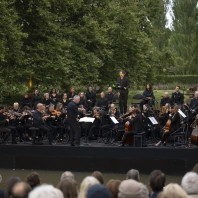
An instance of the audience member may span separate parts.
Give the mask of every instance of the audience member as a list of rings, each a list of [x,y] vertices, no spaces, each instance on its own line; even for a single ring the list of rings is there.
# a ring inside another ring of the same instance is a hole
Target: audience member
[[[119,186],[121,182],[120,180],[114,180],[112,179],[108,181],[106,185],[106,186],[109,190],[111,192],[112,198],[118,198]]]
[[[181,185],[184,190],[188,195],[188,198],[195,198],[195,197],[197,198],[198,196],[198,174],[193,172],[190,172],[186,173],[182,179],[181,184]]]
[[[178,184],[171,183],[167,185],[164,191],[160,193],[157,197],[160,198],[186,198],[188,197],[186,193]]]
[[[147,186],[142,183],[140,183],[141,187],[141,198],[149,198],[149,191],[147,187]]]
[[[101,184],[104,184],[104,179],[103,174],[99,171],[94,171],[92,174],[92,176],[96,178]]]
[[[152,190],[152,194],[151,194],[150,198],[156,198],[159,193],[163,190],[163,188],[165,185],[166,178],[164,173],[162,171],[158,170],[155,170],[151,172],[149,178],[149,186],[150,186]]]
[[[122,181],[119,187],[119,192],[118,197],[121,198],[141,198],[142,192],[142,188],[140,183],[134,180],[130,179]]]
[[[4,198],[10,198],[13,186],[18,182],[21,182],[21,179],[18,177],[13,176],[11,177],[6,181],[5,192]]]
[[[31,189],[30,185],[24,182],[17,182],[12,189],[12,197],[15,198],[28,198],[28,195],[31,190]]]
[[[88,176],[84,178],[80,186],[80,190],[79,193],[78,198],[86,198],[87,194],[87,191],[89,187],[96,184],[100,184],[99,182],[95,177],[91,176]]]
[[[33,172],[31,173],[27,176],[26,181],[31,187],[32,189],[35,188],[35,187],[40,185],[40,177],[38,173],[37,172]]]
[[[62,180],[68,178],[75,179],[74,174],[70,171],[66,171],[62,173],[60,180]]]
[[[0,190],[0,198],[4,198],[4,190]],[[0,185],[2,181],[2,177],[0,173]]]
[[[196,163],[192,170],[192,172],[194,172],[198,174],[198,163]]]
[[[62,180],[58,183],[57,188],[61,190],[64,196],[64,198],[77,198],[78,195],[77,184],[75,180],[71,178],[66,178]]]
[[[126,179],[132,179],[139,182],[140,180],[139,171],[135,169],[132,169],[128,171],[126,177]]]
[[[100,184],[96,184],[92,186],[88,189],[87,194],[86,198],[87,197],[88,198],[111,198],[111,195],[109,191],[104,185]]]
[[[56,188],[51,185],[44,184],[44,185],[39,186],[35,188],[35,189],[30,192],[28,198],[64,198],[63,195],[63,194],[60,190]]]

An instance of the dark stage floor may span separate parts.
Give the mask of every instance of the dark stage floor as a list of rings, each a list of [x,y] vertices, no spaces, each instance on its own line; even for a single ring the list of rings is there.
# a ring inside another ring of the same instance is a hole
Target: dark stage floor
[[[15,145],[8,144],[6,145],[0,145],[0,168],[15,169],[30,169],[53,170],[62,170],[85,171],[99,170],[106,172],[113,172],[120,173],[125,172],[132,168],[138,169],[143,173],[149,173],[154,169],[160,169],[168,174],[183,174],[186,172],[191,170],[194,164],[198,162],[198,147],[194,146],[180,145],[182,146],[173,146],[169,143],[165,148],[164,146],[156,148],[153,142],[148,142],[147,147],[118,147],[119,143],[113,144],[108,144],[93,142],[93,141],[87,145],[82,142],[82,146],[76,147],[72,147],[68,144],[64,145],[63,144],[49,145],[46,144],[42,145],[32,145],[23,143]]]

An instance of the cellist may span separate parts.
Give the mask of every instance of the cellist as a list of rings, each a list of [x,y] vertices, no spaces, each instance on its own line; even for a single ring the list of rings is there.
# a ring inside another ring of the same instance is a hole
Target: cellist
[[[171,134],[180,128],[180,117],[178,111],[178,107],[176,104],[169,115],[169,118],[165,126],[165,131],[160,141],[156,144],[154,145],[157,146],[157,147],[161,145],[161,144],[166,145],[167,139]]]

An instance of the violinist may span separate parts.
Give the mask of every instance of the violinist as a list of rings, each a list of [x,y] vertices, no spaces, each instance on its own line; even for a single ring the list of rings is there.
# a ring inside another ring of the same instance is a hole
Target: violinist
[[[150,107],[154,104],[155,96],[154,96],[151,84],[147,84],[145,88],[145,91],[143,93],[143,98],[141,102],[140,103],[140,109],[142,113],[143,107],[144,104],[148,104]]]
[[[126,142],[127,142],[128,137],[133,136],[135,134],[137,134],[145,131],[144,126],[142,114],[138,111],[140,110],[135,110],[137,111],[133,112],[129,119],[125,124],[130,124],[132,126],[132,130],[124,133],[123,141],[122,142],[121,146],[124,147]]]
[[[93,116],[95,119],[90,129],[88,134],[88,138],[89,140],[93,140],[97,139],[98,135],[99,135],[101,122],[101,117],[99,112],[100,108],[96,107],[94,107],[93,112]]]
[[[93,110],[91,109],[95,106],[96,100],[96,94],[93,90],[93,88],[94,87],[90,86],[89,85],[88,90],[86,93],[87,105],[88,106],[87,111]]]
[[[166,124],[164,133],[160,141],[156,144],[154,145],[157,146],[157,147],[161,145],[161,144],[166,145],[167,139],[169,136],[180,128],[180,117],[178,112],[178,108],[179,109],[177,105],[175,105],[173,109],[172,108],[170,115],[169,113],[169,118]]]
[[[37,109],[34,111],[33,116],[33,126],[39,128],[39,134],[36,135],[36,139],[34,140],[38,139],[38,136],[40,136],[45,133],[45,135],[46,133],[49,141],[50,146],[51,145],[53,140],[53,132],[51,128],[52,127],[46,126],[44,122],[49,116],[45,115],[43,116],[42,112],[44,111],[44,107],[42,103],[38,103],[37,105]],[[35,144],[35,141],[34,142]]]
[[[120,116],[120,114],[119,109],[118,111],[115,105],[115,104],[112,103],[110,106],[109,114],[111,118],[111,116],[112,116],[116,118],[118,120]]]
[[[17,102],[16,101],[13,105],[14,110],[13,108],[13,110],[16,115],[18,114],[18,116],[20,116],[22,112],[20,108],[19,107],[19,103]]]
[[[8,139],[11,133],[12,133],[12,143],[15,144],[16,144],[16,140],[15,137],[14,137],[11,129],[7,127],[7,125],[9,122],[9,120],[5,112],[5,107],[4,105],[0,105],[0,135],[2,139],[2,143],[6,142]]]

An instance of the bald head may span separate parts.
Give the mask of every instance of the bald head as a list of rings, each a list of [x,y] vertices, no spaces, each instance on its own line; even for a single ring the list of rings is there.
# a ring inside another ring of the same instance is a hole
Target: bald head
[[[31,190],[31,189],[30,185],[24,182],[19,182],[15,184],[12,190],[12,193],[13,197],[22,198],[28,198],[28,195]]]

